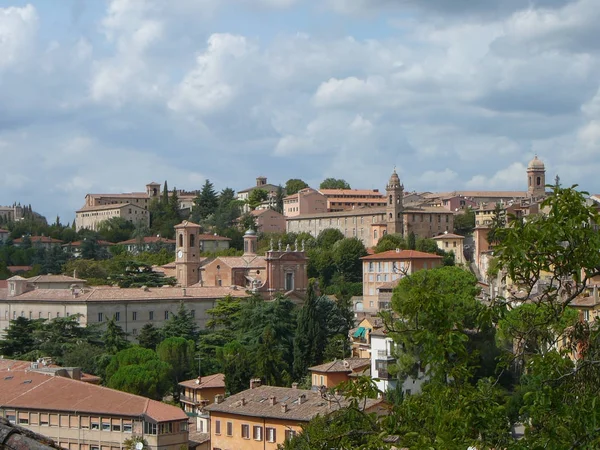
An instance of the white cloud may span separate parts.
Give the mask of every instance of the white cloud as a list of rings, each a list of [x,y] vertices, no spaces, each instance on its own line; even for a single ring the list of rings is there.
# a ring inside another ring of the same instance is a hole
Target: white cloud
[[[487,189],[508,190],[522,188],[519,190],[525,190],[526,166],[519,162],[515,162],[504,168],[497,171],[492,175],[475,175],[466,183],[466,187],[473,189]]]
[[[31,5],[27,5],[21,8],[16,7],[0,8],[0,71],[9,67],[14,66],[28,59],[31,55],[32,49],[38,26],[38,17],[36,9]]]
[[[343,79],[332,78],[320,85],[313,100],[318,107],[343,107],[349,105],[353,105],[373,102],[384,92],[385,88],[384,80],[380,77],[370,77],[365,80],[359,79],[355,77],[350,77]]]

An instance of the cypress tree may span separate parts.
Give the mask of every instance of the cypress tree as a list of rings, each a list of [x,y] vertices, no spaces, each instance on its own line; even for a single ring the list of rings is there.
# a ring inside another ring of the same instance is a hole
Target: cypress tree
[[[318,298],[315,291],[315,279],[310,279],[307,290],[307,298],[298,315],[297,322],[297,326],[294,343],[294,360],[293,369],[295,378],[299,379],[305,376],[309,367],[322,362],[325,338],[325,331],[321,326],[318,315]]]

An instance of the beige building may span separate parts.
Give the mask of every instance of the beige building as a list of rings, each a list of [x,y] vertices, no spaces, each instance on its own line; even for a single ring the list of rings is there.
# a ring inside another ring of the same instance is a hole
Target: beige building
[[[259,209],[251,211],[251,213],[255,218],[258,231],[264,233],[283,233],[286,229],[286,219],[284,215],[272,209]]]
[[[328,389],[333,388],[344,382],[351,380],[357,376],[367,374],[371,364],[370,358],[347,358],[328,362],[323,364],[309,368],[312,386],[320,388],[324,386]]]
[[[5,221],[9,221],[13,222],[21,220],[23,217],[23,207],[19,204],[14,203],[12,206],[0,206],[0,217]]]
[[[210,415],[211,447],[214,449],[273,450],[301,431],[301,427],[318,415],[325,415],[349,404],[343,397],[326,394],[322,395],[320,391],[303,390],[295,388],[260,386],[260,380],[252,380],[252,388],[226,398],[218,397],[214,403],[206,408]],[[366,399],[365,411],[382,413],[386,410],[381,399]]]
[[[267,178],[263,176],[256,177],[256,185],[246,189],[237,192],[237,199],[246,203],[242,207],[242,212],[246,212],[251,211],[247,203],[251,192],[257,189],[262,189],[266,191],[268,195],[267,201],[263,206],[263,208],[270,208],[272,209],[276,207],[276,198],[277,194],[278,186],[271,184],[267,183]]]
[[[361,258],[363,263],[363,305],[358,304],[355,306],[357,311],[378,312],[382,310],[387,310],[391,306],[389,302],[379,302],[379,296],[378,289],[383,286],[387,286],[391,282],[397,282],[405,276],[411,275],[417,271],[427,269],[433,269],[442,265],[442,257],[432,254],[421,252],[414,250],[403,250],[398,249],[370,255]]]
[[[306,214],[323,213],[328,212],[327,199],[323,194],[316,190],[311,188],[305,188],[292,195],[286,196],[283,201],[284,205],[284,216],[289,217],[293,217]]]
[[[129,253],[136,254],[149,251],[157,251],[163,248],[167,249],[170,252],[174,252],[175,248],[175,240],[165,238],[158,236],[147,236],[140,239],[135,238],[124,241],[118,243],[118,245],[124,246]]]
[[[94,206],[85,206],[76,212],[75,222],[77,231],[87,229],[97,231],[101,222],[112,218],[119,217],[135,224],[141,223],[146,226],[150,226],[150,212],[144,207],[129,203],[117,203],[115,204],[110,204]]]
[[[0,360],[0,415],[12,423],[53,439],[62,448],[70,450],[121,450],[125,440],[134,436],[139,436],[146,440],[151,450],[180,450],[188,447],[188,417],[181,409],[158,401],[61,376],[54,372],[39,371],[35,362],[25,369],[20,361]]]
[[[454,254],[455,264],[460,265],[466,264],[467,262],[464,256],[464,236],[446,232],[442,234],[433,238],[436,242],[439,249],[445,252],[453,252]]]
[[[320,189],[319,192],[327,199],[327,210],[331,212],[341,211],[366,207],[386,207],[386,199],[384,195],[380,193],[378,189],[371,190],[357,189]]]
[[[287,218],[287,232],[293,232],[297,233],[306,232],[316,237],[322,231],[328,228],[334,228],[339,230],[348,238],[356,237],[362,241],[366,247],[374,247],[381,237],[388,233],[397,233],[407,236],[412,232],[417,236],[426,238],[435,236],[446,231],[453,232],[454,214],[442,207],[436,207],[413,205],[405,207],[403,203],[404,189],[395,170],[386,186],[386,207],[364,207],[346,211],[331,212],[314,214],[305,214]]]

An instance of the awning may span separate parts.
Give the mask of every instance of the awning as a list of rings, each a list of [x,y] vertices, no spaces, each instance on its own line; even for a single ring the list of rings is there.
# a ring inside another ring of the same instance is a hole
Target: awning
[[[353,337],[358,338],[364,337],[366,331],[364,327],[359,327],[355,332],[353,335]]]

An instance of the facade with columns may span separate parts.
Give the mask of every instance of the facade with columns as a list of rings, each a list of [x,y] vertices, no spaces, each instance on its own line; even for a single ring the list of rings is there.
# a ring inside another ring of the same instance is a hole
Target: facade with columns
[[[413,205],[407,206],[403,205],[404,188],[395,169],[386,185],[386,207],[364,207],[346,211],[305,214],[286,218],[287,224],[287,231],[297,233],[306,232],[316,237],[322,231],[329,228],[334,228],[340,231],[348,238],[356,237],[361,240],[366,247],[375,246],[381,237],[388,233],[397,233],[407,237],[412,231],[417,237],[430,238],[445,232],[452,232],[454,225],[454,213],[444,208],[440,207]]]

